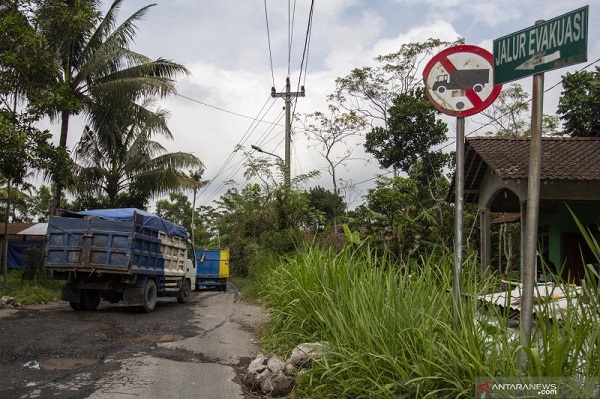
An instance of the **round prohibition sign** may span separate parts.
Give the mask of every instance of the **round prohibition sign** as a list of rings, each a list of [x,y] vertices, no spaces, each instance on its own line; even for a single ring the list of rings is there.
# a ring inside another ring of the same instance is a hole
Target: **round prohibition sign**
[[[493,55],[485,49],[472,45],[458,45],[446,49],[435,55],[424,68],[423,77],[427,96],[437,110],[445,114],[458,117],[470,116],[480,112],[492,104],[500,93],[502,85],[493,86]]]

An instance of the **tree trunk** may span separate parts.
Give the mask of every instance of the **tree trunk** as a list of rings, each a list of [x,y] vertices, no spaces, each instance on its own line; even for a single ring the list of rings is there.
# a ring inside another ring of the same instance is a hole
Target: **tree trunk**
[[[58,215],[61,204],[62,192],[64,187],[63,183],[59,181],[55,177],[54,182],[53,193],[53,197],[51,206],[50,215],[54,216]],[[67,149],[68,126],[69,122],[70,113],[62,111],[61,116],[61,129],[59,145],[62,148]]]
[[[10,179],[7,179],[7,189],[6,210],[5,215],[4,238],[2,248],[3,273],[3,277],[4,289],[6,290],[8,286],[8,278],[7,274],[8,266],[8,229],[10,210],[11,183]]]

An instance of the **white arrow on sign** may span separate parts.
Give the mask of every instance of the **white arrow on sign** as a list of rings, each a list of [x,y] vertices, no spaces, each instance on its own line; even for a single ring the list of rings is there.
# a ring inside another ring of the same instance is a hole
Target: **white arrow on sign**
[[[533,57],[514,69],[521,70],[532,70],[536,67],[543,64],[549,63],[556,60],[560,58],[560,50],[558,50],[553,53],[544,56],[538,55],[534,55]]]

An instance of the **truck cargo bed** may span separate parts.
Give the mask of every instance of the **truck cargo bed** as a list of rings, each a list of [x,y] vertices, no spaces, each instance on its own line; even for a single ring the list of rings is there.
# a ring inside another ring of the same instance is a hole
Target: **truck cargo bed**
[[[144,274],[155,275],[186,275],[186,247],[184,238],[145,228],[138,220],[126,221],[89,218],[51,217],[48,225],[45,266],[48,270],[63,271],[84,271],[100,273]]]

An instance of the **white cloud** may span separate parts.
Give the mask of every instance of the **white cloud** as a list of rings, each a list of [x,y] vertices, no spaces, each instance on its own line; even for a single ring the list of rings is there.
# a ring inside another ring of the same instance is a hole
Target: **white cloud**
[[[175,142],[164,143],[169,151],[186,151],[196,153],[207,165],[205,178],[213,178],[231,155],[236,144],[243,142],[249,150],[250,144],[265,142],[273,152],[283,155],[283,126],[252,122],[267,101],[271,108],[264,116],[264,121],[272,123],[282,113],[283,99],[270,100],[269,94],[272,84],[281,91],[288,71],[288,2],[266,0],[270,33],[267,37],[264,0],[222,0],[218,1],[173,0],[160,2],[150,10],[146,19],[138,25],[138,34],[134,49],[153,58],[162,57],[184,64],[193,74],[178,81],[179,93],[198,102],[176,96],[160,102],[160,106],[171,111],[170,127],[175,136]],[[581,1],[537,0],[478,0],[465,2],[456,0],[407,0],[387,1],[329,0],[315,3],[306,85],[306,97],[298,99],[296,113],[308,113],[325,109],[325,97],[335,89],[335,77],[345,76],[354,68],[371,65],[375,56],[397,51],[402,44],[436,38],[451,41],[462,35],[468,43],[492,50],[492,40],[532,25],[536,19],[549,19],[589,3],[590,15],[588,58],[591,62],[600,58],[600,25],[592,23],[600,19],[600,0]],[[297,1],[291,54],[289,61],[292,90],[296,90],[310,0]],[[304,173],[324,165],[314,149],[308,149],[306,139],[297,130],[294,138],[293,173]],[[355,162],[349,171],[340,170],[341,178],[357,181],[366,180],[381,172],[375,161],[365,167],[363,162]],[[224,173],[206,193],[223,185],[223,180],[239,167],[244,159],[236,152]],[[546,94],[544,112],[554,114],[561,88],[555,88]],[[124,1],[120,16],[125,17],[149,3],[142,0]],[[545,74],[547,88],[559,81],[562,74],[584,66],[578,65]],[[71,126],[69,144],[73,145],[81,131],[81,118],[75,118]],[[331,186],[329,175],[325,174],[313,185]],[[530,92],[530,78],[517,82]],[[271,41],[271,52],[274,68],[272,77],[269,52],[268,37]],[[240,184],[244,180],[239,171],[234,177]],[[467,120],[467,129],[479,126]],[[58,125],[53,124],[50,130],[58,134]],[[359,186],[365,191],[372,183]],[[455,135],[452,125],[448,136]]]

